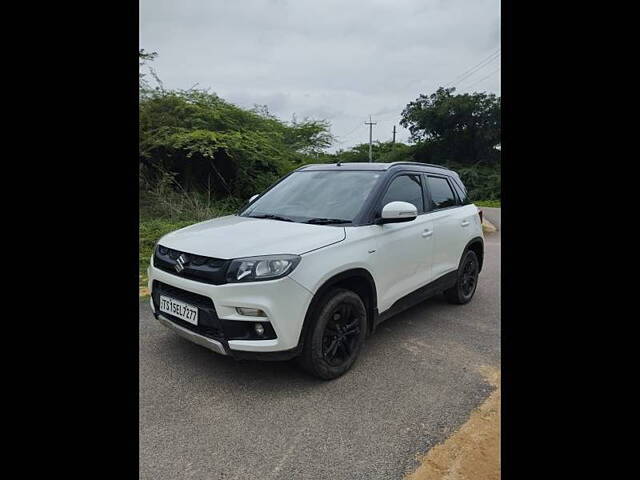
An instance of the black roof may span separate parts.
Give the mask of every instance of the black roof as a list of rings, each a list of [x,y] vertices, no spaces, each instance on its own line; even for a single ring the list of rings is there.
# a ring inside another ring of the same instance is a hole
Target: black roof
[[[418,169],[427,172],[452,174],[458,176],[455,172],[443,166],[416,162],[399,162],[385,163],[353,162],[351,163],[329,164],[311,164],[303,166],[296,170],[300,171],[304,170],[309,171],[332,170],[357,170],[364,171],[368,170],[379,171],[386,171],[395,167],[418,167]]]

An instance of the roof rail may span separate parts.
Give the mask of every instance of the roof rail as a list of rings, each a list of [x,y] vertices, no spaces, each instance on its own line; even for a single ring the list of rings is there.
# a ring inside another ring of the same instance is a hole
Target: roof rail
[[[417,162],[400,161],[396,162],[391,162],[390,167],[398,165],[414,165],[431,167],[444,169],[446,170],[450,170],[449,168],[441,165],[432,164]]]

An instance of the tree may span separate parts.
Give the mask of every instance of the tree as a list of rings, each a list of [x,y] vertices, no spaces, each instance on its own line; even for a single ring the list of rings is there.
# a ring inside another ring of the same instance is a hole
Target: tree
[[[309,120],[286,123],[271,115],[265,107],[257,107],[252,110],[246,110],[224,100],[213,93],[201,89],[177,90],[150,89],[140,98],[139,123],[139,154],[145,175],[152,180],[165,172],[175,174],[175,179],[186,191],[209,191],[217,198],[235,197],[244,198],[262,191],[284,174],[301,164],[314,161],[310,154],[327,147],[331,139],[326,122]]]
[[[293,149],[306,155],[315,156],[327,148],[331,146],[334,138],[330,133],[330,123],[325,120],[314,120],[306,118],[299,122],[294,115],[292,121],[287,125],[290,127],[285,130],[285,142],[293,147]]]
[[[451,163],[464,165],[487,164],[497,164],[500,160],[500,151],[496,148],[500,143],[501,128],[500,121],[501,112],[500,99],[493,94],[480,93],[466,94],[454,94],[455,88],[440,88],[432,95],[421,95],[414,101],[409,103],[402,112],[401,125],[409,129],[412,141],[417,143],[413,157],[419,161],[446,164]]]
[[[142,69],[149,61],[153,61],[157,56],[157,52],[147,52],[143,49],[139,49],[139,68]],[[146,74],[139,72],[139,86],[141,94],[149,88],[149,85],[145,78]]]
[[[373,161],[377,163],[388,163],[396,161],[403,161],[412,160],[409,157],[410,147],[404,143],[382,142],[377,141],[372,143],[372,151]],[[334,163],[341,162],[345,163],[358,162],[369,162],[369,143],[361,143],[347,150],[340,150],[333,154],[325,154],[318,159],[323,163]]]

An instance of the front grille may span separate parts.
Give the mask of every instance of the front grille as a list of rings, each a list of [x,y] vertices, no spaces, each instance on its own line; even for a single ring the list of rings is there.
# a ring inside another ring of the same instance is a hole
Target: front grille
[[[192,280],[210,284],[220,285],[226,283],[226,276],[229,260],[201,256],[164,247],[160,245],[155,249],[153,263],[154,267],[171,274]],[[176,271],[176,265],[181,254],[185,260],[181,271]]]
[[[160,313],[176,324],[184,328],[204,336],[218,340],[225,340],[225,335],[218,317],[212,300],[208,297],[171,286],[155,279],[152,284],[152,297],[156,312]],[[194,306],[198,308],[198,326],[194,325],[168,313],[160,312],[159,307],[161,294]]]

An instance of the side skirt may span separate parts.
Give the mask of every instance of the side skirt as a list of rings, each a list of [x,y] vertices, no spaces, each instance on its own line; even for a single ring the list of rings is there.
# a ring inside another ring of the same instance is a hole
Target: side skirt
[[[401,312],[409,308],[454,286],[457,280],[458,273],[457,269],[442,276],[430,283],[410,293],[396,301],[392,306],[381,314],[378,314],[376,308],[374,323],[374,328],[384,321]]]

